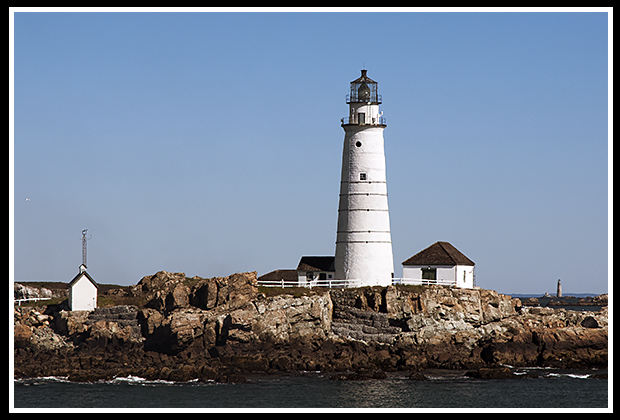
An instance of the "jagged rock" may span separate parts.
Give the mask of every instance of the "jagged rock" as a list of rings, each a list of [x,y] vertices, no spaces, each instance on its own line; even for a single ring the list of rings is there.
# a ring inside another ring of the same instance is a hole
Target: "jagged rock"
[[[14,308],[16,375],[59,375],[80,378],[78,371],[87,371],[82,379],[129,374],[156,379],[190,379],[228,381],[243,372],[262,371],[320,370],[326,372],[354,372],[362,377],[372,376],[367,372],[440,368],[476,370],[499,364],[516,366],[605,367],[607,362],[608,307],[598,312],[581,312],[558,309],[523,306],[519,300],[490,290],[440,287],[372,287],[338,290],[315,290],[301,297],[282,293],[267,297],[257,293],[256,273],[241,273],[222,278],[206,279],[162,271],[144,278],[129,292],[147,303],[146,307],[119,306],[87,312],[54,309]]]
[[[540,303],[538,299],[533,297],[527,299],[523,302],[523,306],[540,306]]]
[[[14,300],[24,299],[39,298],[44,298],[49,299],[57,297],[63,297],[67,296],[67,290],[52,290],[47,288],[30,286],[19,283],[14,283]]]
[[[257,287],[256,272],[244,273],[237,273],[227,277],[219,277],[208,279],[197,277],[187,278],[184,273],[172,273],[165,271],[161,271],[153,275],[143,277],[137,285],[133,288],[132,293],[143,298],[147,301],[147,307],[166,312],[171,312],[176,309],[187,308],[191,306],[207,310],[222,306],[231,309],[239,307],[256,297]]]
[[[501,367],[499,368],[481,368],[475,371],[469,371],[465,373],[465,377],[466,376],[483,379],[512,379],[517,377],[509,368],[505,367]]]
[[[410,374],[408,378],[413,380],[422,381],[429,379],[422,373],[418,371],[419,372],[414,372]]]
[[[588,316],[581,322],[581,326],[585,327],[586,328],[599,328],[599,325],[597,321],[594,317],[590,316]]]
[[[29,342],[32,335],[32,329],[28,325],[14,325],[14,338],[15,346],[23,347],[27,346]]]
[[[594,297],[593,296],[592,302],[596,304],[603,305],[607,305],[608,303],[608,294],[606,293],[604,294],[598,295]]]

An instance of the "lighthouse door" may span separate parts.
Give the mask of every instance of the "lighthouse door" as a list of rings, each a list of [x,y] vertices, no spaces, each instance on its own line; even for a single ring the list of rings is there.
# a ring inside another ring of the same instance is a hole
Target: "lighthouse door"
[[[362,112],[358,113],[358,124],[365,124],[365,113],[360,113]]]

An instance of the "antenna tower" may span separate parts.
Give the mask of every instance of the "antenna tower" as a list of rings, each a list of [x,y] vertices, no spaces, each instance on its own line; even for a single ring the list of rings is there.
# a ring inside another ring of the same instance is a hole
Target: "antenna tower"
[[[84,229],[83,231],[82,229],[82,265],[87,266],[87,240],[88,240],[93,236],[87,236],[87,233],[88,229]]]

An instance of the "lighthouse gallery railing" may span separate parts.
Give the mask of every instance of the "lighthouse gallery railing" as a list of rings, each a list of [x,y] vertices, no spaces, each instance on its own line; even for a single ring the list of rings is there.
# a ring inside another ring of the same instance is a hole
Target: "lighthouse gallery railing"
[[[355,117],[345,117],[341,119],[341,123],[344,124],[349,124],[370,125],[387,125],[386,119],[387,118],[382,116],[378,118],[378,120],[373,118],[371,121],[366,121],[362,123],[361,124],[358,120],[356,115]]]

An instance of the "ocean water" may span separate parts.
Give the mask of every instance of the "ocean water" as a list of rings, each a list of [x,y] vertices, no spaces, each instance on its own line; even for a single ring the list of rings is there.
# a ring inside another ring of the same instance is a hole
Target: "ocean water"
[[[138,377],[117,378],[112,381],[91,383],[73,383],[58,377],[14,380],[14,408],[21,408],[275,408],[509,408],[569,408],[608,407],[608,379],[594,378],[595,374],[607,374],[604,370],[588,371],[524,368],[512,370],[521,378],[498,380],[484,380],[465,377],[463,371],[424,371],[429,380],[416,382],[399,372],[389,373],[387,379],[378,380],[342,381],[329,380],[329,375],[318,372],[283,375],[264,375],[248,376],[250,383],[225,384],[215,383],[148,381]],[[525,377],[527,373],[540,375],[536,378]]]

